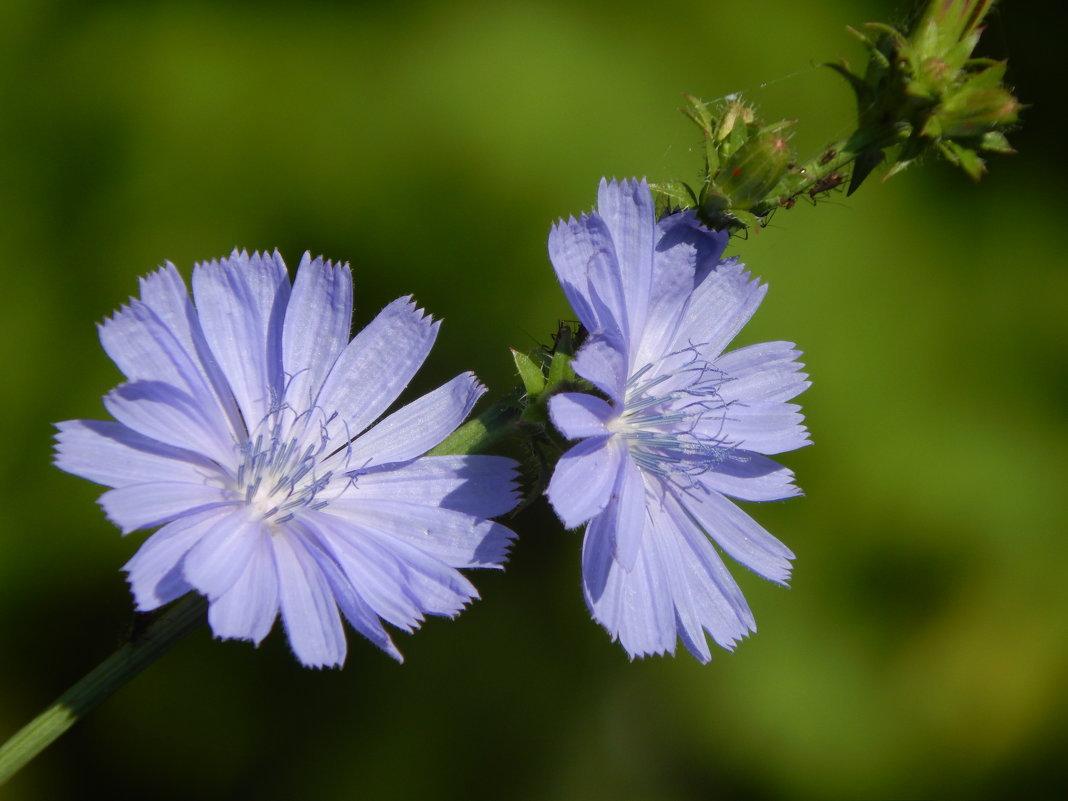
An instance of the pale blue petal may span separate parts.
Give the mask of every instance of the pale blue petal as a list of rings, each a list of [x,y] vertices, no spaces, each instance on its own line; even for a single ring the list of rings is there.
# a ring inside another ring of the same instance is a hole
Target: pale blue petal
[[[507,550],[515,534],[505,526],[448,509],[394,500],[373,500],[355,499],[345,496],[329,504],[324,513],[411,544],[452,567],[500,567],[507,557]]]
[[[101,495],[98,501],[109,519],[122,529],[124,535],[138,529],[157,526],[186,515],[233,505],[231,493],[216,485],[160,481],[135,484],[110,490]]]
[[[723,253],[730,240],[730,233],[726,230],[710,230],[699,221],[694,210],[688,210],[667,216],[657,223],[657,240],[656,251],[658,255],[679,247],[688,252],[688,258],[693,260],[695,267],[694,279],[695,285],[704,281],[711,272],[719,267]],[[658,278],[654,274],[654,282]]]
[[[549,410],[553,424],[567,439],[576,439],[610,434],[606,426],[607,422],[618,416],[618,412],[603,399],[588,394],[576,393],[561,393],[549,398]]]
[[[205,457],[190,451],[168,445],[143,435],[119,423],[108,421],[74,420],[57,424],[56,446],[54,463],[61,469],[105,486],[118,487],[150,481],[173,481],[193,484],[208,474],[218,472],[215,464]]]
[[[249,254],[235,251],[230,258],[196,265],[192,280],[195,302],[206,340],[226,378],[248,427],[252,428],[265,418],[268,412],[282,401],[285,386],[282,365],[282,323],[291,289],[285,266],[278,254]]]
[[[345,425],[332,427],[339,431],[331,438],[331,448],[339,447],[360,433],[383,413],[397,398],[426,358],[436,337],[439,325],[421,312],[408,296],[392,302],[379,313],[376,318],[351,341],[333,366],[319,395],[318,406],[332,413],[336,411]]]
[[[218,436],[227,439],[233,436],[230,432],[243,430],[227,388],[222,384],[213,384],[209,374],[218,373],[206,370],[199,354],[190,348],[193,342],[186,342],[146,304],[133,299],[130,305],[121,309],[99,327],[100,339],[108,355],[132,382],[157,382],[174,387],[175,391],[188,395]],[[175,310],[168,310],[172,317],[180,314]]]
[[[810,385],[805,374],[800,371],[804,366],[796,360],[801,354],[791,342],[769,342],[743,347],[724,354],[716,360],[716,364],[729,378],[722,387],[722,393],[725,400],[754,401],[786,401],[805,390]]]
[[[676,338],[679,325],[694,287],[694,261],[692,253],[681,247],[656,253],[657,263],[654,286],[649,302],[650,312],[642,330],[642,337],[633,344],[630,366],[632,372],[648,364],[657,364],[669,351]]]
[[[324,520],[329,515],[319,515],[314,521],[306,519],[305,524],[320,531],[318,544],[337,564],[355,591],[376,614],[388,622],[409,632],[418,627],[422,620],[422,612],[407,594],[403,567],[392,554],[355,526],[328,528]]]
[[[324,667],[340,665],[344,660],[347,648],[345,636],[330,580],[324,574],[323,561],[312,554],[310,547],[303,538],[290,532],[284,535],[273,537],[274,557],[278,571],[280,608],[291,648],[301,662],[308,667]]]
[[[610,593],[617,589],[617,585],[608,583],[614,566],[615,536],[612,527],[613,521],[605,515],[599,515],[592,518],[584,533],[581,558],[584,593],[589,607],[592,613],[596,605],[601,611],[600,622],[612,633],[618,630],[618,599],[614,594],[606,598],[606,593]]]
[[[597,214],[581,216],[579,220],[572,218],[566,222],[561,221],[551,229],[548,242],[549,256],[565,294],[576,316],[589,331],[600,331],[604,324],[590,299],[590,264],[595,259],[614,264],[615,252],[609,231],[603,220]]]
[[[451,381],[389,415],[355,440],[349,450],[349,464],[362,468],[393,462],[406,461],[421,455],[440,443],[462,423],[485,390],[473,373],[468,372],[458,376]]]
[[[764,529],[733,503],[717,493],[709,493],[682,495],[678,497],[680,503],[705,532],[713,538],[727,554],[746,567],[763,577],[784,585],[790,576],[793,554],[786,546]]]
[[[797,449],[810,444],[800,411],[800,406],[777,402],[752,402],[754,403],[732,405],[720,423],[708,420],[708,426],[716,425],[719,437],[730,442],[738,448],[767,455],[773,455]]]
[[[695,622],[712,636],[715,642],[728,650],[755,628],[755,621],[741,591],[707,537],[686,515],[669,495],[663,505],[650,512],[669,574],[672,595],[679,621],[686,613],[686,624],[680,630],[685,646],[699,659],[706,661],[709,655],[703,634],[693,626]]]
[[[627,314],[627,301],[622,284],[618,264],[613,255],[601,252],[593,253],[587,266],[589,287],[587,294],[597,322],[596,327],[589,329],[592,335],[603,336],[619,344],[622,350],[630,340],[629,324]]]
[[[348,265],[333,265],[319,257],[312,259],[305,253],[299,266],[286,313],[282,337],[283,366],[289,385],[286,391],[287,399],[301,409],[310,408],[317,396],[327,374],[349,341],[353,304],[352,278]]]
[[[215,637],[249,640],[258,645],[270,632],[279,610],[279,586],[270,531],[263,528],[248,533],[253,542],[250,555],[240,575],[224,593],[210,602],[208,613],[209,624]]]
[[[756,629],[755,621],[743,594],[708,538],[689,518],[669,494],[663,508],[671,518],[671,524],[680,535],[677,540],[685,569],[702,624],[721,647],[732,649],[737,641]]]
[[[484,455],[444,455],[424,457],[403,465],[390,465],[384,468],[360,473],[345,496],[357,503],[362,500],[400,501],[431,506],[439,506],[483,518],[497,517],[512,510],[520,500],[516,484],[518,463],[505,457]]]
[[[186,555],[183,565],[183,572],[187,581],[203,594],[213,601],[231,589],[242,574],[265,536],[269,539],[273,535],[265,522],[243,504],[239,509],[217,522]]]
[[[800,491],[793,483],[794,472],[757,453],[742,451],[731,451],[724,460],[717,463],[714,468],[700,474],[696,480],[708,489],[745,501],[766,501],[779,500],[799,495]]]
[[[186,553],[227,513],[214,510],[183,517],[162,527],[146,540],[135,554],[122,568],[126,571],[138,611],[151,611],[179,597],[192,589],[181,574],[181,563]]]
[[[618,404],[623,404],[628,376],[627,357],[620,349],[605,339],[598,337],[593,337],[581,348],[571,364],[577,374],[591,382]]]
[[[685,313],[679,323],[672,351],[683,350],[688,347],[698,347],[704,359],[715,359],[749,320],[766,294],[766,286],[750,278],[743,265],[730,261],[723,263],[695,288]]]
[[[227,468],[236,461],[235,444],[232,435],[220,426],[221,418],[212,415],[195,399],[173,385],[149,381],[137,381],[121,385],[110,392],[103,399],[104,406],[117,421],[143,435],[176,448],[192,450]]]
[[[194,386],[200,379],[195,366],[195,356],[149,306],[137,300],[131,300],[130,305],[122,307],[98,326],[98,334],[104,350],[124,375],[131,381],[139,380],[162,381],[194,393]]]
[[[651,319],[648,313],[650,294],[653,282],[653,252],[655,228],[655,210],[650,191],[644,179],[640,181],[607,182],[602,178],[598,192],[597,214],[604,220],[610,232],[615,251],[616,268],[623,299],[619,321],[625,320],[625,330],[631,342],[639,341],[644,327]]]
[[[615,557],[624,570],[633,570],[640,549],[647,523],[646,506],[646,488],[641,472],[630,458],[624,458],[619,470],[615,495],[605,512],[606,515],[614,515],[615,547]]]
[[[141,300],[175,336],[186,352],[192,356],[196,369],[206,386],[210,387],[214,398],[233,431],[244,430],[231,390],[205,339],[199,319],[185,284],[174,265],[167,261],[164,267],[140,279]]]
[[[656,551],[664,571],[665,583],[669,588],[675,612],[677,631],[687,649],[703,664],[711,660],[711,654],[705,634],[701,609],[708,602],[697,596],[707,592],[707,587],[691,582],[690,571],[685,560],[690,557],[684,551],[682,536],[676,529],[674,522],[659,503],[649,510],[649,534],[647,547]]]
[[[559,459],[546,493],[554,509],[567,529],[575,528],[604,510],[616,485],[618,473],[626,453],[612,438],[596,437],[584,440],[569,450]]]
[[[644,547],[639,552],[633,571],[617,570],[615,575],[622,585],[620,593],[624,612],[622,616],[619,634],[619,642],[631,657],[668,653],[674,654],[677,630],[674,607],[670,587],[666,585],[667,575],[656,548]]]
[[[410,631],[420,625],[425,614],[453,616],[478,595],[473,585],[457,571],[412,545],[376,531],[330,519],[330,515],[317,515],[315,524],[321,532],[321,546],[334,557],[356,591],[376,613],[392,624]]]
[[[398,662],[403,663],[403,656],[392,640],[378,616],[371,608],[356,592],[347,578],[339,570],[327,572],[326,577],[334,594],[334,598],[347,621],[363,636]]]
[[[357,591],[327,545],[342,532],[351,529],[348,524],[313,511],[295,522],[295,526],[307,541],[314,544],[316,556],[335,601],[345,618],[357,631],[386,653],[399,662],[404,662],[402,655],[383,626],[381,619]]]
[[[665,573],[656,551],[644,546],[639,549],[633,568],[628,571],[604,552],[611,553],[612,523],[603,514],[590,522],[583,545],[583,574],[585,594],[592,615],[621,644],[631,657],[674,651],[676,628],[670,590],[665,584]]]

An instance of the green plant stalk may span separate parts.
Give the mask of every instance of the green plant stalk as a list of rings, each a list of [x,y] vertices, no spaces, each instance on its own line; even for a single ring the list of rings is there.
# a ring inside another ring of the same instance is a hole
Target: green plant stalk
[[[474,418],[461,426],[437,446],[427,452],[427,456],[470,454],[481,452],[514,432],[522,409],[518,404],[517,398],[521,393],[517,390]]]
[[[190,594],[176,602],[169,610],[149,626],[139,637],[123,646],[69,689],[39,715],[12,736],[0,749],[0,785],[5,782],[68,729],[164,653],[205,622],[206,598],[196,594]]]

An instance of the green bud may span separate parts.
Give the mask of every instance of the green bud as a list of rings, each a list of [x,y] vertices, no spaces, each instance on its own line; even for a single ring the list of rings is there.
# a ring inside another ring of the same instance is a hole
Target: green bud
[[[786,172],[787,166],[794,158],[794,153],[785,136],[777,131],[770,131],[750,138],[726,161],[715,181],[717,189],[730,200],[730,207],[743,210],[750,209],[767,198]]]
[[[997,88],[971,91],[963,90],[951,96],[934,111],[923,129],[923,134],[931,138],[942,137],[952,138],[965,137],[978,137],[1016,122],[1021,105],[1011,93],[1003,88]]]

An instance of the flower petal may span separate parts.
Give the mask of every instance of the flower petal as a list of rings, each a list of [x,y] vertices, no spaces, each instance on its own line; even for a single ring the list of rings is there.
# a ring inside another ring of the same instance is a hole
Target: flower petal
[[[768,287],[750,279],[742,264],[729,260],[723,263],[695,288],[685,312],[679,323],[672,351],[676,351],[697,346],[705,359],[715,359],[749,320],[760,304]]]
[[[375,500],[355,499],[346,495],[330,504],[322,513],[409,543],[452,567],[500,567],[507,557],[507,550],[515,534],[503,525],[444,508],[394,500]]]
[[[134,381],[115,388],[103,398],[104,406],[117,421],[143,435],[176,448],[192,450],[220,465],[230,465],[235,461],[233,436],[220,426],[221,420],[213,416],[193,397],[172,384],[150,381]]]
[[[101,495],[98,501],[103,508],[108,518],[122,529],[124,535],[138,529],[157,526],[186,515],[234,505],[230,494],[220,487],[198,483],[183,483],[166,481],[133,484],[110,490]]]
[[[440,443],[460,425],[470,412],[476,401],[486,390],[472,373],[468,372],[458,376],[451,381],[403,407],[382,420],[356,439],[350,446],[349,463],[364,468],[375,465],[409,460],[421,455]]]
[[[592,337],[582,347],[572,362],[572,366],[578,375],[588,380],[601,390],[619,405],[623,404],[628,376],[627,355],[606,339],[599,337]]]
[[[324,572],[338,569],[331,566],[325,555],[317,558],[304,538],[290,531],[287,535],[273,537],[274,558],[278,571],[280,608],[288,639],[294,653],[303,664],[310,667],[326,667],[340,665],[344,660],[347,649],[346,641],[331,583]]]
[[[721,421],[709,421],[710,426],[714,424],[718,427],[714,433],[741,449],[768,455],[773,455],[797,449],[810,444],[799,406],[780,402],[757,402],[748,404],[738,404],[731,406]]]
[[[283,397],[285,384],[282,366],[282,325],[291,289],[285,266],[279,254],[249,254],[235,250],[228,259],[195,265],[192,282],[196,306],[210,350],[226,377],[247,426],[251,428],[258,424]]]
[[[193,357],[196,370],[200,373],[206,386],[210,387],[215,400],[234,431],[242,431],[244,427],[239,415],[229,384],[211,353],[197,314],[185,284],[174,265],[166,261],[163,268],[140,279],[140,299],[174,335],[188,354]],[[148,378],[152,376],[138,376]]]
[[[601,514],[589,523],[583,545],[583,576],[586,599],[593,617],[607,629],[614,639],[618,640],[631,657],[674,651],[676,632],[671,596],[664,584],[664,571],[656,551],[643,545],[638,551],[632,570],[625,570],[617,560],[610,558],[613,521]]]
[[[675,536],[661,536],[657,542],[676,552],[667,559],[677,567],[681,566],[681,573],[674,574],[672,587],[677,609],[681,606],[682,588],[687,588],[692,608],[703,628],[709,632],[717,644],[729,650],[750,632],[756,630],[755,621],[742,592],[705,534],[694,525],[671,495],[667,495],[660,517],[653,511],[654,528],[666,534],[673,531]],[[699,659],[703,649],[698,645],[696,651],[688,646],[697,642],[687,642],[687,646]],[[697,639],[699,635],[691,636],[688,627],[685,631],[684,642]]]
[[[249,640],[258,645],[270,631],[279,612],[279,587],[270,532],[261,527],[259,531],[249,532],[251,552],[240,574],[230,587],[209,604],[208,620],[215,637]]]
[[[341,522],[326,515],[318,515],[314,524],[323,532],[321,546],[333,556],[359,595],[382,617],[392,624],[410,631],[420,625],[425,614],[453,616],[478,595],[473,585],[457,571],[410,544],[373,530]]]
[[[597,213],[605,222],[610,232],[615,251],[615,267],[618,272],[618,284],[622,292],[621,310],[616,312],[621,323],[625,322],[624,330],[632,343],[640,341],[643,329],[650,318],[648,313],[653,276],[653,252],[655,229],[655,211],[651,194],[645,179],[609,183],[602,179],[598,191]]]
[[[605,436],[610,434],[605,425],[608,421],[618,416],[618,412],[604,400],[595,396],[581,393],[561,393],[549,398],[549,410],[553,424],[567,439],[577,439],[595,436]]]
[[[790,575],[794,553],[733,503],[716,492],[707,492],[699,496],[691,495],[678,497],[679,502],[693,520],[731,557],[754,572],[774,582],[785,584]]]
[[[482,518],[496,517],[512,510],[520,499],[515,483],[518,463],[506,457],[483,455],[444,455],[424,457],[403,465],[390,465],[386,468],[359,473],[347,495],[355,502],[363,500],[401,501],[445,508]]]
[[[265,522],[248,507],[242,506],[237,511],[220,519],[186,555],[183,565],[185,579],[212,602],[231,589],[244,572],[254,554],[265,538],[269,540],[273,534]]]
[[[282,335],[283,366],[289,385],[286,391],[286,398],[303,410],[312,406],[329,371],[349,341],[353,304],[352,278],[348,265],[334,265],[320,257],[313,259],[306,252],[299,266],[286,312]]]
[[[647,500],[645,484],[640,470],[630,458],[624,458],[620,467],[613,499],[603,514],[607,516],[614,516],[615,548],[615,557],[624,570],[633,570],[647,524],[646,504]]]
[[[546,493],[554,509],[567,528],[576,528],[602,511],[608,503],[622,463],[626,458],[623,449],[610,437],[594,437],[582,441],[563,454],[556,466]]]
[[[706,488],[744,501],[766,501],[779,500],[799,495],[801,491],[792,483],[794,475],[792,471],[765,457],[749,451],[732,450],[714,468],[700,474],[696,480]]]
[[[193,589],[185,580],[181,571],[181,563],[185,555],[226,513],[214,509],[180,518],[162,527],[147,539],[122,569],[127,573],[138,611],[150,611],[171,601]]]
[[[810,385],[805,374],[799,371],[805,366],[796,360],[801,354],[791,342],[771,342],[746,346],[721,355],[716,361],[716,366],[729,377],[721,389],[725,401],[738,400],[746,402],[761,401],[768,402],[790,400]]]
[[[199,454],[162,443],[113,421],[73,420],[57,424],[56,446],[54,463],[61,469],[104,486],[117,487],[157,480],[193,483],[203,479],[205,473],[218,471],[215,464]]]
[[[433,321],[419,310],[409,296],[392,302],[379,313],[374,320],[351,341],[335,363],[324,383],[316,405],[331,414],[336,412],[345,424],[342,430],[331,438],[329,449],[333,450],[358,435],[383,413],[397,398],[426,358],[435,339],[440,323]]]
[[[589,331],[601,331],[605,325],[591,299],[590,266],[594,259],[614,264],[615,251],[609,230],[600,215],[583,215],[576,221],[573,217],[566,222],[561,221],[551,229],[548,242],[549,256],[565,294],[575,314]],[[612,321],[608,324],[618,326],[618,321]]]

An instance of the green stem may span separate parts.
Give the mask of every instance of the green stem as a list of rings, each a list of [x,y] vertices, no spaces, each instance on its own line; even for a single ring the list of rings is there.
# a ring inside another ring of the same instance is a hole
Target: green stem
[[[164,653],[203,623],[207,602],[203,596],[190,594],[180,600],[147,628],[141,636],[123,646],[74,685],[43,712],[11,737],[0,749],[0,786],[68,729]]]
[[[441,443],[425,455],[432,456],[451,454],[471,454],[480,452],[512,433],[517,424],[521,410],[512,396],[508,396],[457,429]]]

